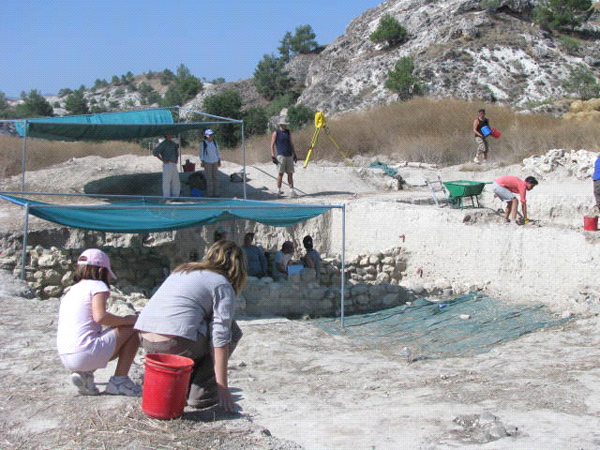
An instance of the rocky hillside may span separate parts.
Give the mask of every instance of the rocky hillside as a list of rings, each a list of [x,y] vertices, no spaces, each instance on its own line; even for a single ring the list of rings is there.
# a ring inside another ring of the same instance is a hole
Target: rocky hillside
[[[387,0],[353,20],[343,34],[317,54],[299,55],[286,67],[303,90],[298,102],[331,115],[364,109],[398,100],[398,96],[384,86],[389,72],[400,57],[411,56],[427,97],[451,97],[488,102],[495,101],[525,110],[534,110],[559,114],[566,112],[564,99],[569,96],[563,85],[573,67],[581,67],[600,76],[600,28],[598,24],[598,13],[587,23],[586,28],[568,36],[543,31],[531,21],[531,12],[538,0]],[[101,104],[114,109],[127,109],[150,105],[139,91],[111,86],[85,94],[91,104]],[[245,107],[267,103],[258,95],[251,79],[219,84],[204,83],[204,90],[184,106],[201,111],[203,98],[227,89],[235,89],[241,93]],[[391,48],[372,42],[369,37],[385,14],[393,16],[408,31],[408,40],[401,45]],[[55,106],[55,114],[64,114],[64,98],[52,97],[48,101]],[[156,93],[163,94],[167,87],[153,81]],[[138,87],[143,82],[150,83],[143,74],[134,79]]]
[[[349,24],[345,33],[311,61],[304,82],[306,87],[298,102],[332,113],[351,110],[357,110],[397,100],[396,95],[384,87],[388,72],[400,57],[409,56],[413,58],[416,70],[425,87],[428,96],[497,101],[526,109],[558,100],[567,94],[562,85],[571,68],[580,65],[600,75],[600,41],[596,30],[589,28],[587,35],[597,38],[582,39],[583,32],[569,39],[542,31],[531,22],[530,15],[536,1],[522,0],[499,0],[495,2],[472,0],[429,1],[425,0],[388,0],[361,15]],[[394,16],[408,31],[409,40],[404,44],[389,50],[370,41],[369,36],[377,27],[381,18],[387,14]],[[483,5],[496,5],[491,11]]]

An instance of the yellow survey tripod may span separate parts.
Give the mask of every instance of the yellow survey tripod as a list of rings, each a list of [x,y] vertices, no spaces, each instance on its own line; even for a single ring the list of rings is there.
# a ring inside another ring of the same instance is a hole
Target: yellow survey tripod
[[[341,149],[340,147],[331,135],[329,130],[327,126],[326,118],[322,112],[317,112],[315,115],[315,131],[311,141],[311,145],[309,149],[303,165],[303,169],[307,167],[314,150],[321,130],[324,129],[326,134],[340,154],[348,161],[349,161],[347,157]]]

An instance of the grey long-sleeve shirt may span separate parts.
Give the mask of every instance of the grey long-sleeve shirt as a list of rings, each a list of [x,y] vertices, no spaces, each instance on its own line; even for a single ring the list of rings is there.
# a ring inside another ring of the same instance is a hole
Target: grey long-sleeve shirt
[[[231,342],[231,325],[233,318],[235,302],[235,292],[232,286],[224,276],[210,271],[193,271],[188,273],[174,272],[162,284],[143,309],[136,322],[135,329],[142,331],[183,337],[196,342],[200,334],[209,337],[212,347],[222,347]]]
[[[179,145],[172,141],[166,139],[158,145],[153,151],[153,156],[160,156],[163,161],[177,163],[179,156]]]

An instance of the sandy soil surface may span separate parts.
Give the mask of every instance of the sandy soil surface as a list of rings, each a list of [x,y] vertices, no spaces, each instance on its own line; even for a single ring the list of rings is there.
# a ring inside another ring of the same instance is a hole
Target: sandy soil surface
[[[600,242],[595,232],[583,231],[583,218],[593,200],[590,180],[579,181],[562,172],[550,173],[529,195],[529,216],[537,221],[530,226],[505,225],[497,211],[502,206],[486,189],[481,197],[482,208],[454,209],[432,205],[424,178],[489,181],[505,173],[525,177],[520,166],[465,166],[442,169],[410,167],[398,168],[407,185],[403,191],[385,189],[391,179],[380,170],[324,163],[312,164],[305,170],[297,169],[296,184],[302,195],[297,200],[286,197],[282,201],[345,205],[346,256],[403,244],[409,257],[405,286],[447,284],[473,286],[509,303],[542,303],[558,316],[573,318],[564,325],[532,333],[476,356],[428,360],[408,360],[397,343],[370,348],[357,345],[344,335],[332,336],[304,321],[292,321],[281,318],[241,319],[245,336],[232,359],[230,382],[240,408],[240,415],[226,418],[214,411],[202,412],[187,411],[182,420],[165,422],[147,418],[140,410],[139,400],[107,396],[89,398],[76,396],[55,353],[54,340],[58,300],[28,299],[23,284],[2,273],[0,340],[2,350],[0,388],[6,399],[1,406],[0,439],[14,448],[240,448],[381,449],[539,449],[600,449],[599,289],[595,281]],[[135,183],[159,194],[157,160],[125,156],[111,159],[85,158],[27,175],[26,190],[43,192],[49,186],[61,186],[53,191],[82,192],[110,182],[117,194],[135,174]],[[272,164],[249,166],[248,198],[276,199]],[[2,233],[18,232],[23,223],[19,209],[2,204],[0,222]],[[339,252],[341,244],[341,213],[334,212],[331,230],[318,230],[332,244],[331,253]],[[241,183],[228,183],[228,175],[241,169],[227,162],[223,168],[223,196],[243,197]],[[2,182],[2,190],[18,189],[18,178]],[[108,381],[112,366],[96,374],[100,383]],[[141,356],[131,374],[139,380],[143,371]],[[49,226],[32,218],[33,228]]]

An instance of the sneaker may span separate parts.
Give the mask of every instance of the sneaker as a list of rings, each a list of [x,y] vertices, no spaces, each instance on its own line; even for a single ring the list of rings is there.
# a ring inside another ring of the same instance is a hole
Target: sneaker
[[[277,193],[279,196],[283,196],[284,194],[283,190],[279,189]]]
[[[298,197],[298,195],[294,189],[292,189],[290,193],[291,197],[294,198]]]
[[[121,395],[128,396],[137,397],[141,396],[142,388],[136,384],[127,376],[118,377],[112,376],[109,381],[104,393],[112,395]]]
[[[93,372],[75,372],[71,374],[71,381],[78,389],[79,394],[84,395],[97,395],[100,393],[94,382],[94,376]]]

